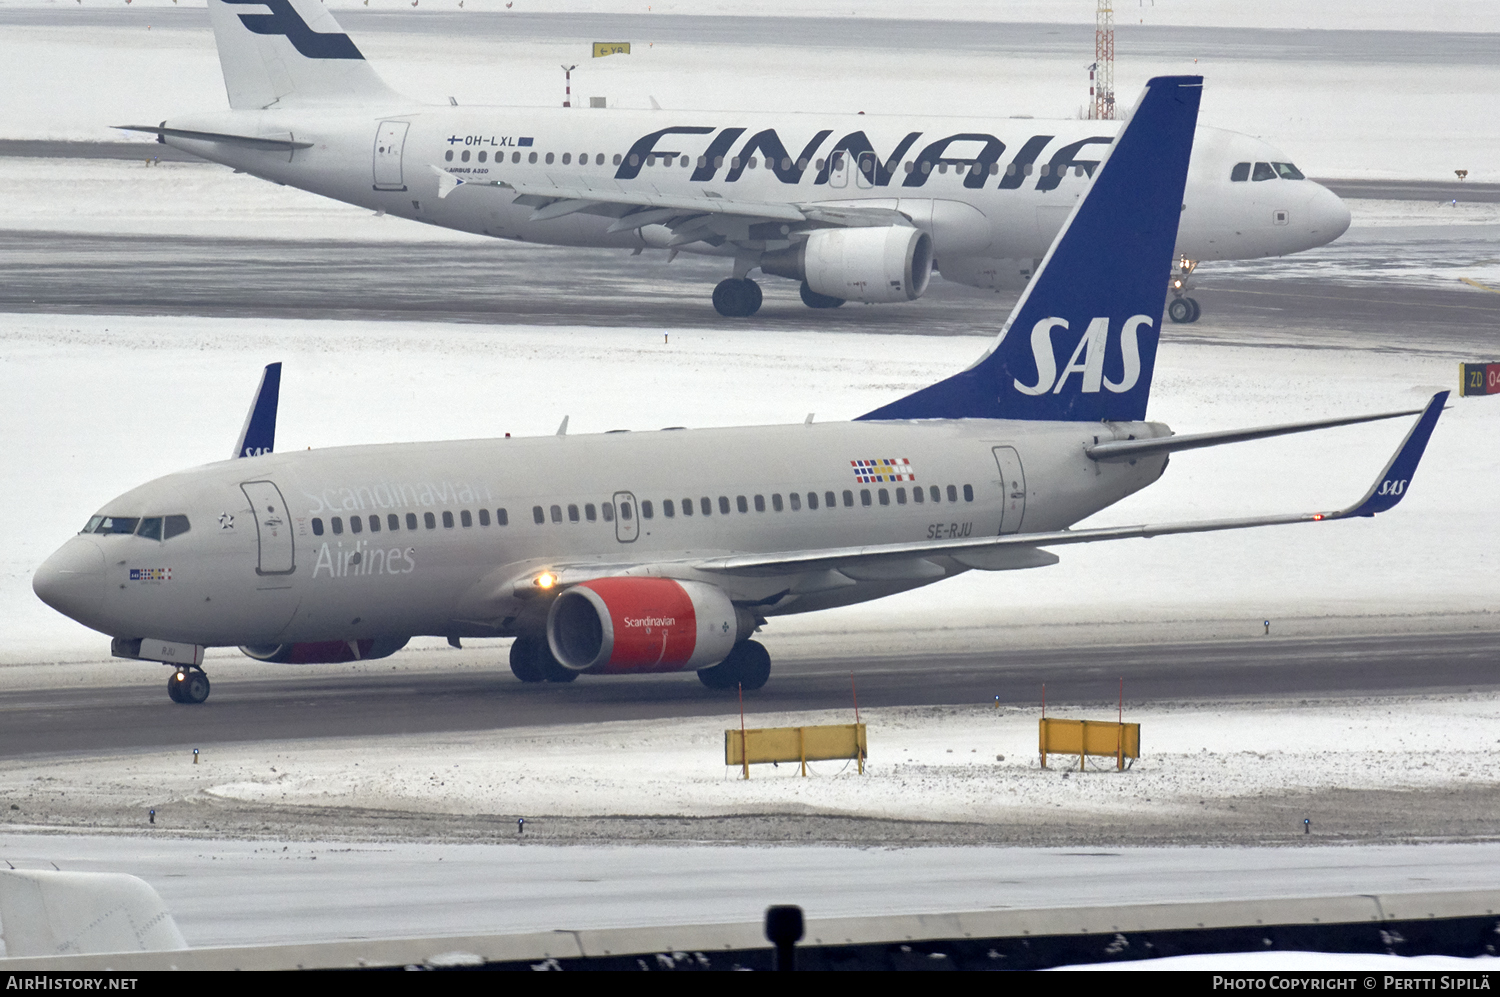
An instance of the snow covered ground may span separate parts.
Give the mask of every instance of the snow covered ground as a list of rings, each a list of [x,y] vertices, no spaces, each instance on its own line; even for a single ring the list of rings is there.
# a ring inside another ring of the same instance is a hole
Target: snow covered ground
[[[552,106],[560,102],[560,63],[581,63],[573,78],[574,94],[607,96],[612,107],[647,108],[652,98],[668,108],[966,114],[1074,117],[1088,100],[1085,66],[1094,59],[1090,33],[1075,51],[947,51],[804,43],[792,28],[775,45],[741,45],[733,33],[659,42],[636,36],[631,56],[589,60],[586,40],[505,38],[500,14],[480,32],[465,32],[455,0],[436,5],[453,16],[440,22],[393,0],[374,0],[368,7],[408,18],[413,30],[351,30],[370,62],[401,92],[434,103]],[[1456,169],[1468,169],[1472,180],[1500,180],[1500,133],[1483,126],[1500,83],[1500,61],[1446,59],[1438,48],[1419,58],[1408,51],[1428,45],[1408,34],[1395,57],[1373,62],[1359,36],[1349,35],[1317,58],[1273,45],[1247,53],[1226,34],[1223,42],[1140,52],[1123,35],[1117,49],[1116,88],[1128,104],[1148,76],[1195,71],[1207,77],[1202,121],[1265,138],[1312,175],[1451,180]],[[114,127],[225,107],[220,69],[206,18],[160,0],[140,0],[127,10],[119,0],[11,1],[0,10],[52,8],[56,21],[9,23],[0,38],[0,88],[12,96],[0,109],[0,138],[121,139]],[[1118,12],[1119,24],[1198,25],[1220,28],[1355,28],[1394,31],[1500,32],[1500,6],[1449,0],[1421,5],[1343,2],[1324,4],[1163,0]],[[1094,5],[1086,2],[956,3],[920,6],[885,1],[857,5],[858,19],[890,17],[1091,23]],[[615,13],[747,13],[736,4],[526,3],[531,12],[596,11]],[[851,16],[855,6],[781,3],[754,5],[761,16]],[[68,11],[114,9],[119,18],[67,21]],[[464,10],[497,12],[499,0],[476,0]],[[330,7],[368,10],[352,1]]]

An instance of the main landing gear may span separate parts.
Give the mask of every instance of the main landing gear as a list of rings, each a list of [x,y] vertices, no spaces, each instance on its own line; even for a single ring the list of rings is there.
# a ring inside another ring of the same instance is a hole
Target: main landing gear
[[[846,303],[844,299],[822,294],[811,289],[805,280],[800,287],[800,295],[804,304],[813,309],[830,309],[837,308]]]
[[[175,669],[168,681],[168,694],[173,702],[186,705],[194,705],[204,703],[210,694],[210,682],[203,670],[196,666],[183,666]]]
[[[515,676],[524,683],[537,683],[541,682],[568,683],[577,679],[579,673],[560,664],[553,655],[545,638],[519,637],[512,644],[510,652],[510,665]]]
[[[746,277],[730,277],[718,283],[713,292],[712,298],[715,309],[723,317],[748,317],[756,313],[761,306],[763,298],[761,290],[756,282]]]
[[[738,686],[748,691],[762,688],[768,680],[771,669],[770,657],[764,646],[753,640],[744,640],[736,644],[724,661],[712,667],[699,670],[697,674],[701,682],[710,689],[733,689]]]

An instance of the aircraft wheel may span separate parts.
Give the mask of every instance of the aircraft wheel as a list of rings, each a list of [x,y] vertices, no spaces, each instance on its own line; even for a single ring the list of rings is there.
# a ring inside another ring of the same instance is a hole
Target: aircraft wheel
[[[756,313],[762,304],[763,296],[758,284],[747,278],[728,278],[716,285],[713,294],[713,303],[717,312],[723,317],[748,317]]]
[[[1196,322],[1201,315],[1201,305],[1193,298],[1190,297],[1183,299],[1189,302],[1192,308],[1191,316],[1186,320],[1190,323]]]
[[[1173,323],[1190,323],[1196,318],[1197,312],[1193,299],[1177,297],[1170,302],[1167,309],[1168,316]]]
[[[737,643],[723,662],[712,668],[702,670],[698,673],[701,682],[710,688],[721,688],[734,689],[737,685],[748,691],[758,690],[765,685],[770,675],[771,665],[769,654],[761,644],[751,639]]]
[[[173,702],[181,704],[186,702],[183,693],[182,687],[185,683],[180,681],[178,672],[174,670],[168,680],[167,686],[169,697]]]
[[[811,289],[805,280],[800,287],[800,295],[805,305],[814,309],[835,309],[845,303],[845,299],[822,294]]]
[[[577,679],[579,672],[565,667],[555,658],[547,641],[543,639],[537,643],[534,659],[541,674],[547,682],[558,683],[571,683]]]
[[[186,672],[185,676],[179,684],[179,702],[186,704],[195,705],[205,702],[210,693],[210,683],[205,673],[195,669]]]
[[[733,689],[739,683],[738,674],[727,661],[715,666],[698,670],[697,675],[704,686],[710,689],[717,690]]]
[[[514,675],[524,683],[537,683],[545,680],[546,676],[541,667],[536,654],[536,643],[532,638],[518,637],[512,644],[510,652],[510,665]]]

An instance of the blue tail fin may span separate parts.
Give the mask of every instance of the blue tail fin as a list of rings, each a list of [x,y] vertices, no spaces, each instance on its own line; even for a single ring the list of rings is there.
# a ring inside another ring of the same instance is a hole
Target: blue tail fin
[[[279,386],[282,363],[276,362],[265,366],[262,379],[249,410],[232,458],[248,457],[273,452],[279,396]]]
[[[1063,227],[990,351],[971,368],[860,417],[865,420],[981,418],[1068,421],[1134,421],[1145,417],[1201,93],[1201,76],[1154,77],[1101,164],[1086,194]]]

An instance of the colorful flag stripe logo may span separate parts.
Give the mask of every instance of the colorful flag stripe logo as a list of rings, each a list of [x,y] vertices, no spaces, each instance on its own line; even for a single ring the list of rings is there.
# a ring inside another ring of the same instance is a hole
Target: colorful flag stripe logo
[[[850,462],[857,481],[861,483],[878,483],[908,481],[915,481],[915,473],[908,458],[879,458],[881,459],[854,460]]]
[[[158,582],[171,580],[172,574],[172,568],[135,568],[129,570],[129,579],[133,581],[154,581]]]

